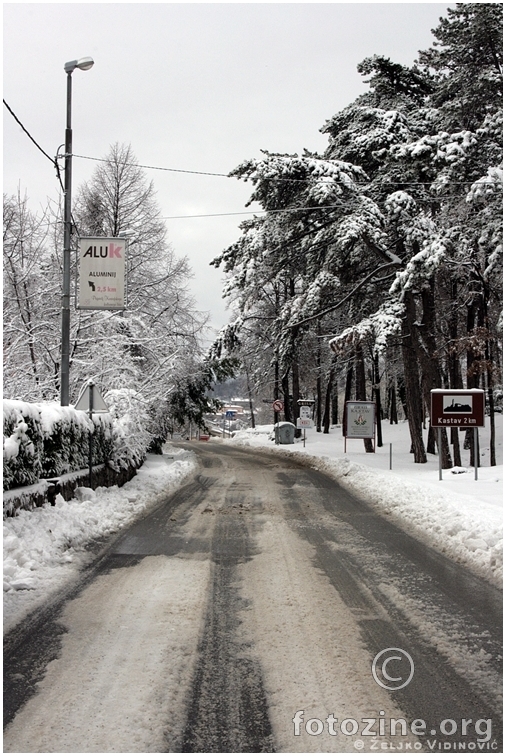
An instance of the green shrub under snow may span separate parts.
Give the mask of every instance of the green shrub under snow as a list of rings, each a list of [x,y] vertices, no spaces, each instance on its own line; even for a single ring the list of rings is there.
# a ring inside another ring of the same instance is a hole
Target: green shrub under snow
[[[4,411],[3,430],[4,434],[3,451],[3,489],[7,490],[14,487],[30,485],[36,483],[42,475],[43,443],[42,425],[39,411],[36,405],[18,401],[12,401],[4,400]]]
[[[50,478],[88,467],[89,460],[89,431],[94,426],[93,441],[93,464],[108,462],[115,459],[115,439],[118,435],[113,417],[108,414],[94,415],[93,424],[86,413],[70,407],[62,407],[55,403],[44,403],[32,404],[15,400],[4,400],[4,437],[3,484],[4,490],[34,484],[41,478]],[[128,457],[124,450],[121,456]]]

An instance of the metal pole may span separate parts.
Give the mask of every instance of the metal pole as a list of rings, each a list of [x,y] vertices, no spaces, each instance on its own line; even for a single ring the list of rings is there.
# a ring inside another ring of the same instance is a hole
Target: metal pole
[[[305,449],[306,435],[306,430],[304,427],[303,440],[303,446]]]
[[[65,144],[64,208],[64,234],[63,267],[62,310],[61,375],[60,396],[61,406],[69,406],[69,374],[70,352],[70,266],[71,244],[71,216],[72,152],[71,108],[72,90],[72,74],[67,72],[67,98]]]
[[[89,384],[89,417],[92,424],[92,427],[89,434],[89,487],[92,488],[92,479],[93,457],[93,430],[94,432],[93,423],[93,389],[94,385],[91,381]]]
[[[478,458],[479,452],[478,445],[479,441],[478,436],[478,428],[476,427],[472,430],[474,430],[474,450],[475,472],[475,480],[478,480]]]
[[[390,465],[389,469],[392,470],[392,443],[389,444],[390,448]]]
[[[438,446],[439,468],[439,479],[441,482],[442,478],[442,452],[441,435],[442,437],[441,431],[441,427],[438,427],[438,432],[437,436],[438,442]]]

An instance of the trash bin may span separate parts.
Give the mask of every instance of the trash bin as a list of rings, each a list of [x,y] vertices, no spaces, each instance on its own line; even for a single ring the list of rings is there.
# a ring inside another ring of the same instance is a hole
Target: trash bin
[[[275,442],[279,444],[294,444],[294,437],[296,428],[292,423],[288,422],[280,422],[275,425],[274,429],[275,433]]]

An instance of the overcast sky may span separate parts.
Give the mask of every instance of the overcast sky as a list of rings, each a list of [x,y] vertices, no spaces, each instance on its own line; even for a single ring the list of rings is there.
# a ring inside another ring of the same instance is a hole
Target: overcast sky
[[[409,66],[434,41],[431,32],[451,4],[437,3],[287,3],[109,4],[95,3],[4,3],[4,98],[43,149],[52,157],[64,140],[66,88],[64,62],[91,55],[96,63],[90,71],[73,73],[73,154],[104,158],[113,142],[130,144],[141,164],[182,170],[227,173],[244,159],[261,156],[260,150],[300,154],[302,150],[323,151],[328,140],[319,132],[325,121],[367,89],[355,68],[362,59],[377,53]],[[167,220],[168,236],[178,254],[188,256],[195,274],[191,285],[199,308],[210,312],[212,324],[219,328],[229,320],[221,294],[221,274],[208,262],[239,237],[238,222],[248,216],[234,216]],[[164,217],[244,212],[251,188],[236,179],[149,170],[145,172],[154,182],[160,207]],[[4,107],[4,193],[26,192],[34,211],[59,194],[53,167],[29,140]],[[73,194],[92,173],[96,163],[76,157],[73,161]]]

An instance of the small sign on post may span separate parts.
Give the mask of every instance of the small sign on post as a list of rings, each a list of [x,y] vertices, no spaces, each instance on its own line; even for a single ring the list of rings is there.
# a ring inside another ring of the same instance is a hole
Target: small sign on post
[[[347,401],[345,407],[345,411],[343,427],[343,433],[345,441],[344,448],[346,453],[346,443],[348,438],[359,439],[373,439],[375,449],[375,434],[376,426],[375,421],[376,403],[369,401]]]
[[[442,465],[441,428],[457,427],[461,430],[473,429],[475,454],[475,480],[478,480],[478,427],[485,427],[485,392],[481,389],[432,389],[431,394],[431,413],[430,422],[432,427],[438,429],[439,477],[442,481]]]
[[[278,413],[283,411],[284,407],[284,402],[279,399],[275,399],[272,404],[272,408],[274,412],[274,425],[275,429],[278,424]],[[279,433],[276,433],[276,430],[275,431],[275,443],[279,445]]]
[[[109,409],[96,385],[90,380],[82,389],[78,399],[74,407],[77,410],[88,412],[90,420],[93,426],[93,414],[109,412]],[[89,487],[92,488],[93,449],[93,438],[94,426],[89,432],[89,448],[88,452],[89,472]]]
[[[305,449],[306,435],[306,428],[313,428],[313,422],[311,417],[305,417],[301,415],[297,420],[297,428],[303,429],[303,446]],[[308,408],[300,407],[302,409],[310,409]]]

